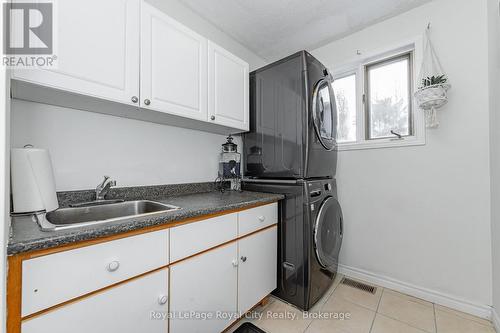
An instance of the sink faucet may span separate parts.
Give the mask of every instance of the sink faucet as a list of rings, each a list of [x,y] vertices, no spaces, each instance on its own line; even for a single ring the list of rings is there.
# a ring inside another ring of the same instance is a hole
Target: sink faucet
[[[106,195],[109,191],[111,187],[116,186],[116,181],[114,180],[110,180],[110,176],[104,176],[104,180],[96,187],[96,200],[104,200]]]

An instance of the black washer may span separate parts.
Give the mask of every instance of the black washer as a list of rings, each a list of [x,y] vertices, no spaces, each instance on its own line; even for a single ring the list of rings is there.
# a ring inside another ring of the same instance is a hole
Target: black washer
[[[277,288],[272,294],[304,310],[309,310],[331,287],[337,271],[339,254],[342,242],[343,228],[342,213],[337,198],[336,179],[302,180],[247,180],[242,184],[245,190],[282,194],[286,197],[279,202],[278,245],[278,275]]]

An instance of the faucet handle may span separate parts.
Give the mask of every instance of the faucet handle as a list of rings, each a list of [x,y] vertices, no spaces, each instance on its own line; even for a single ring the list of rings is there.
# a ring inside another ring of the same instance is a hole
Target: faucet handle
[[[106,195],[110,189],[111,187],[116,186],[116,181],[114,180],[108,180],[111,178],[108,176],[104,176],[104,178],[103,182],[96,187],[96,200],[104,200]]]
[[[98,183],[97,187],[103,187],[110,177],[110,176],[105,175],[103,180],[99,185]]]

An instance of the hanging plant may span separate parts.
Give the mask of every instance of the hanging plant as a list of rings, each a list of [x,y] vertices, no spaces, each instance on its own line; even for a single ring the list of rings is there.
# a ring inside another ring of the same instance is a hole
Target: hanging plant
[[[438,127],[439,123],[437,119],[437,114],[436,110],[445,105],[448,101],[447,91],[452,87],[448,82],[448,78],[443,70],[430,39],[428,29],[427,29],[425,33],[426,46],[425,46],[423,63],[420,72],[419,79],[420,85],[414,94],[417,104],[426,114],[426,123],[427,127],[434,128]]]
[[[443,75],[428,77],[422,79],[422,87],[428,87],[434,85],[441,84],[441,85],[446,83],[447,82],[447,78],[446,75],[443,74]]]

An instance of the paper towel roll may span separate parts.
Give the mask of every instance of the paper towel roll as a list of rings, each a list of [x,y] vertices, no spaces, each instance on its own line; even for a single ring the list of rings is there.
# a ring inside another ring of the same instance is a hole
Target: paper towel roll
[[[25,148],[16,149],[11,149],[11,181],[14,213],[24,213],[45,210],[48,212],[55,210],[59,207],[56,192],[54,176],[49,152],[45,149]]]

